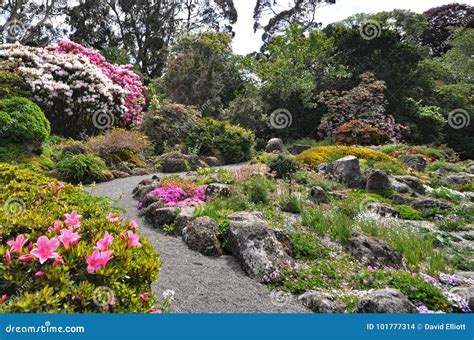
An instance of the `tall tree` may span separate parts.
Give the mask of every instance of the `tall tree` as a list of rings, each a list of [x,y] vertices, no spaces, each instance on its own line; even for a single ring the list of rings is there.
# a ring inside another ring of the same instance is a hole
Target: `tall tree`
[[[458,28],[474,28],[474,7],[464,4],[454,3],[430,9],[424,13],[427,19],[429,27],[422,36],[422,43],[430,48],[434,56],[438,56],[448,51],[450,47],[448,42],[453,33],[453,29]]]
[[[237,14],[232,0],[209,0],[205,1],[185,0],[180,1],[158,0],[82,0],[80,4],[72,9],[68,18],[68,23],[73,31],[71,37],[74,41],[100,49],[115,47],[122,48],[128,52],[132,60],[143,74],[151,78],[161,76],[170,44],[176,41],[181,33],[205,29],[217,31],[224,30],[231,31],[231,25],[237,21]]]
[[[288,9],[280,10],[281,7],[278,0],[257,0],[254,12],[254,30],[256,31],[263,28],[264,32],[262,38],[264,42],[267,42],[273,38],[277,33],[284,32],[286,28],[293,24],[297,25],[305,30],[312,29],[320,27],[320,23],[317,22],[315,16],[316,10],[322,6],[330,4],[335,4],[337,0],[293,0]],[[268,23],[262,27],[261,22],[262,18],[266,17],[270,16]]]
[[[45,45],[60,33],[61,28],[57,23],[55,19],[66,12],[68,7],[67,1],[63,0],[46,0],[42,1],[28,0],[4,0],[0,2],[0,18],[3,23],[0,27],[0,43],[6,43],[19,42],[24,44],[35,45]]]
[[[215,33],[207,32],[196,35],[183,36],[178,43],[172,47],[170,55],[168,59],[166,72],[163,78],[164,91],[169,98],[178,103],[195,106],[199,109],[204,116],[210,116],[219,117],[223,110],[235,96],[235,92],[243,85],[239,69],[239,58],[233,54],[231,46],[231,36],[226,33]]]

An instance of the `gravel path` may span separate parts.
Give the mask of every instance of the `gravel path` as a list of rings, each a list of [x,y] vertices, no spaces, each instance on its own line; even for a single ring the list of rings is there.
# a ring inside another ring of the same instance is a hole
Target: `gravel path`
[[[141,227],[141,233],[147,236],[153,246],[159,251],[163,263],[159,280],[152,285],[154,290],[158,295],[167,289],[173,289],[176,293],[171,312],[178,313],[307,313],[308,311],[295,299],[278,303],[271,298],[270,291],[267,287],[249,278],[242,270],[238,262],[231,256],[223,256],[219,258],[206,257],[197,252],[190,250],[180,237],[167,236],[162,232],[149,226],[138,214],[136,207],[137,203],[132,197],[132,192],[141,180],[152,176],[148,175],[115,180],[85,188],[94,195],[111,198],[117,201],[117,205],[126,210],[125,217],[129,219],[135,219]],[[226,167],[232,170],[238,170],[242,165]],[[155,174],[159,176],[166,176],[163,174]]]

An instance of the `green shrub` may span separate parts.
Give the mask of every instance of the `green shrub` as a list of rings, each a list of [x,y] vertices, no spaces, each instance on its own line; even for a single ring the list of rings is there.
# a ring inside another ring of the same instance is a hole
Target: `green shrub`
[[[196,130],[199,122],[200,116],[199,112],[187,106],[181,104],[177,104],[169,101],[164,101],[156,110],[150,109],[145,115],[142,127],[150,140],[155,144],[155,154],[162,154],[168,148],[172,148],[186,141],[186,137],[191,133]]]
[[[329,255],[329,249],[322,246],[320,239],[309,233],[299,232],[291,233],[290,232],[289,236],[292,242],[292,246],[294,254],[297,258],[312,260],[327,258]]]
[[[197,154],[211,156],[221,156],[224,160],[226,164],[232,164],[250,160],[252,157],[254,146],[254,136],[252,132],[241,127],[233,126],[228,123],[215,120],[210,118],[206,118],[201,121],[196,132],[190,132],[187,142],[188,147],[197,150]]]
[[[434,172],[438,170],[443,169],[450,171],[456,172],[460,171],[460,167],[458,165],[442,161],[436,161],[431,163],[426,167],[426,171],[429,172]]]
[[[252,177],[243,183],[243,188],[246,195],[249,201],[255,204],[264,204],[268,203],[269,199],[269,193],[273,190],[273,186],[271,182],[264,178],[256,177]]]
[[[149,142],[146,136],[137,131],[131,131],[123,129],[115,129],[105,134],[97,136],[89,139],[86,145],[89,150],[93,153],[98,154],[101,158],[105,160],[108,165],[115,165],[124,162],[128,162],[140,167],[145,167],[145,162],[138,157],[148,147]]]
[[[298,169],[298,164],[296,160],[295,160],[293,156],[280,154],[278,156],[269,158],[266,163],[270,170],[275,173],[278,178],[284,178],[286,179],[291,177]]]
[[[38,106],[27,98],[18,97],[6,98],[0,101],[0,141],[11,143],[24,144],[41,145],[44,140],[50,135],[50,125],[44,114]]]
[[[31,95],[30,87],[22,78],[18,73],[8,71],[0,70],[0,99],[17,96],[22,97],[30,97]]]
[[[61,179],[75,183],[83,183],[85,184],[103,180],[105,179],[106,166],[103,160],[97,156],[80,154],[76,155],[71,154],[67,155],[56,164],[56,169]]]
[[[278,205],[282,211],[297,214],[301,213],[303,209],[303,202],[302,198],[294,193],[287,193],[280,196]]]
[[[448,188],[442,187],[438,188],[437,188],[432,191],[431,195],[436,198],[444,199],[456,204],[460,203],[464,198],[464,196],[455,191]]]
[[[30,170],[0,163],[0,206],[9,205],[11,209],[2,209],[0,215],[0,256],[3,260],[0,264],[0,291],[7,296],[7,301],[0,305],[0,313],[147,313],[156,301],[151,292],[151,284],[157,279],[160,266],[159,256],[144,237],[139,238],[142,247],[127,247],[127,243],[121,239],[120,234],[130,230],[129,222],[121,219],[116,222],[109,221],[106,217],[111,210],[109,202],[104,199],[92,197],[80,188],[67,184],[62,189],[59,182],[53,181]],[[65,229],[65,214],[71,214],[74,210],[81,216],[79,229],[73,229],[81,236],[77,244],[70,244],[68,249],[61,243],[56,251],[64,263],[50,259],[41,264],[35,256],[29,261],[20,261],[19,256],[30,255],[30,242],[36,242],[42,235],[51,239],[58,236],[58,232],[52,227],[55,220],[60,229]],[[85,257],[92,254],[98,240],[104,237],[105,231],[114,236],[114,241],[109,246],[114,255],[104,268],[89,272]],[[22,233],[28,241],[18,254],[7,245],[8,241],[16,239]],[[142,301],[139,296],[145,292],[150,292],[149,302]],[[7,249],[11,255],[11,262],[8,266],[4,260]]]
[[[400,216],[401,219],[408,220],[423,220],[423,214],[419,211],[415,209],[410,206],[404,205],[398,205],[394,207],[399,210]]]
[[[321,187],[327,192],[335,190],[340,190],[345,189],[343,185],[335,181],[330,180],[320,175],[313,172],[303,170],[295,173],[292,177],[295,182],[306,187],[311,188],[317,186]]]
[[[308,209],[303,211],[302,216],[302,225],[308,227],[313,231],[322,236],[329,236],[347,245],[352,233],[353,220],[343,212],[339,211],[338,209],[334,209],[328,212],[318,208]]]

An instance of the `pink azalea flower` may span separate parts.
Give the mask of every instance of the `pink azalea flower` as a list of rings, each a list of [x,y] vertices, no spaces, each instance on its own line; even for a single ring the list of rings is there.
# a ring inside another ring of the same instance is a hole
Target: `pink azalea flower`
[[[27,255],[23,255],[19,257],[19,261],[21,262],[25,262],[32,261],[36,259],[36,257],[30,254],[25,254]]]
[[[139,228],[138,224],[135,220],[131,220],[130,223],[130,228],[133,230],[135,230]]]
[[[76,227],[80,227],[80,219],[82,216],[83,215],[78,215],[76,211],[72,211],[71,214],[65,214],[66,219],[64,222],[65,224],[70,226],[74,228]]]
[[[46,274],[42,271],[39,271],[35,273],[36,278],[37,277],[41,277],[45,275]]]
[[[26,244],[27,240],[23,234],[19,234],[14,241],[12,240],[7,242],[8,245],[10,246],[11,250],[19,254],[24,245]]]
[[[97,244],[96,249],[104,251],[109,249],[109,245],[110,245],[113,243],[114,239],[114,237],[107,232],[105,232],[105,234],[103,238],[97,241],[96,246]]]
[[[11,262],[11,255],[9,250],[6,250],[5,257],[7,264],[10,264]]]
[[[132,247],[130,246],[140,247],[142,246],[140,242],[139,241],[140,236],[136,234],[132,233],[134,232],[130,230],[127,233],[128,237],[127,246]]]
[[[140,295],[140,299],[144,302],[147,302],[148,300],[149,293],[147,292],[144,293]]]
[[[9,295],[5,294],[1,296],[0,299],[0,304],[2,304],[7,300],[8,296]]]
[[[60,231],[62,228],[62,223],[63,225],[62,221],[58,220],[56,220],[53,225],[53,229],[57,232],[61,232]]]
[[[108,251],[100,252],[96,249],[91,256],[86,256],[86,261],[88,265],[87,270],[89,273],[93,273],[95,270],[99,270],[107,264],[111,258],[111,256],[113,252],[112,251]]]
[[[58,255],[55,251],[58,247],[60,242],[57,238],[53,238],[50,240],[45,236],[41,236],[36,243],[36,248],[31,251],[31,254],[38,258],[41,264],[45,263],[49,259],[56,259]]]
[[[159,309],[155,308],[151,308],[149,312],[152,314],[160,314],[163,312]]]
[[[60,231],[60,235],[58,238],[61,242],[64,245],[65,249],[69,249],[69,245],[76,246],[80,239],[80,235],[72,231],[72,229],[63,229]]]
[[[120,235],[121,240],[126,241],[127,241],[127,237],[125,233],[126,232],[122,232]]]
[[[111,211],[106,217],[110,222],[115,223],[119,221],[120,220],[117,216],[116,218],[115,216]]]
[[[59,264],[64,264],[64,261],[62,257],[58,254],[55,258],[55,259],[52,265],[55,266]]]
[[[53,188],[55,184],[54,180],[52,183],[51,181],[48,185],[48,188]]]
[[[65,187],[63,182],[59,181],[58,184],[58,191],[62,190],[63,188],[64,190],[64,186]]]

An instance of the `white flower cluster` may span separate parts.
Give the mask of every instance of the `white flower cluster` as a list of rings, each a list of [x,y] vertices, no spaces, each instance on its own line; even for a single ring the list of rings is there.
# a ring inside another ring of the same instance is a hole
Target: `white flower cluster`
[[[112,112],[117,118],[123,116],[127,109],[125,105],[125,98],[128,93],[119,86],[115,84],[84,56],[69,54],[54,53],[43,48],[34,48],[17,44],[5,44],[0,46],[0,60],[2,67],[11,71],[20,72],[22,76],[29,85],[34,95],[33,99],[45,108],[46,113],[55,114],[66,114],[70,116],[77,114],[92,114],[96,112]]]

